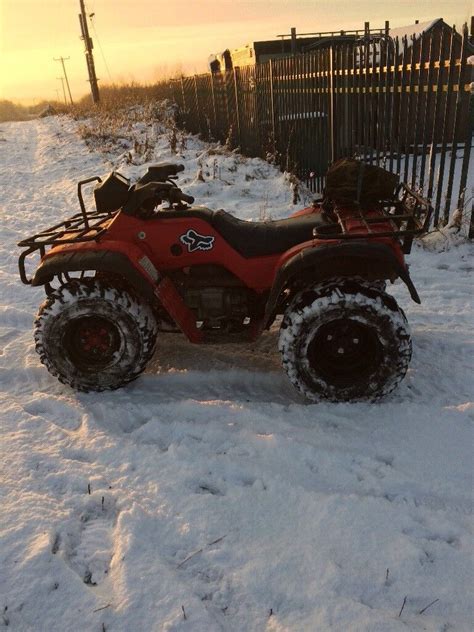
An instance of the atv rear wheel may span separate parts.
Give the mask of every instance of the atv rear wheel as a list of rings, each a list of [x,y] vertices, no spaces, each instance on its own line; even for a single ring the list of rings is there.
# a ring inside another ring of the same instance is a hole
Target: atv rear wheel
[[[394,298],[382,291],[351,279],[338,280],[301,291],[288,307],[281,325],[279,344],[284,368],[295,387],[311,400],[350,401],[374,400],[391,392],[405,376],[411,357],[411,343],[408,325],[404,313],[398,306]]]
[[[41,306],[35,322],[35,335],[36,349],[42,362],[50,372],[62,382],[80,391],[100,391],[116,389],[138,377],[153,354],[157,331],[156,320],[149,305],[123,289],[115,287],[102,281],[93,279],[67,283],[53,292]]]

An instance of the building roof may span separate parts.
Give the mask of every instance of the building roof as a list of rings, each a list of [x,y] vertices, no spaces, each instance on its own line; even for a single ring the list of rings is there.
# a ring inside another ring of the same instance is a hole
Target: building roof
[[[436,19],[428,21],[413,24],[396,28],[390,28],[389,35],[393,38],[399,37],[400,41],[403,37],[407,37],[408,43],[408,47],[411,43],[411,36],[415,34],[415,39],[418,39],[423,34],[430,31],[434,26],[443,22],[442,18],[436,18]]]

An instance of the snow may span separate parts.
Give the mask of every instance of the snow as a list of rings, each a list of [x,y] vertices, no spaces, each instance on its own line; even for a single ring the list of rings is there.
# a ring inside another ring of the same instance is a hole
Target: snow
[[[406,313],[413,334],[413,358],[406,378],[395,392],[378,404],[308,404],[300,399],[283,374],[277,352],[277,331],[270,331],[257,344],[244,346],[195,347],[173,333],[160,336],[157,353],[144,377],[115,393],[79,394],[56,381],[40,363],[34,348],[32,321],[44,291],[23,286],[18,278],[16,241],[77,211],[76,180],[109,171],[117,156],[89,151],[77,134],[77,124],[65,118],[53,117],[3,125],[0,171],[2,233],[0,265],[0,395],[1,423],[0,627],[17,632],[171,631],[214,632],[413,631],[472,630],[472,444],[473,396],[472,245],[452,239],[442,248],[415,248],[410,258],[412,275],[423,304],[412,303],[402,283],[389,287]],[[183,188],[203,204],[232,211],[242,218],[283,217],[292,210],[289,182],[273,166],[233,154],[212,152],[200,141],[189,138],[178,160],[186,165]],[[152,160],[172,160],[166,134],[158,133]],[[122,163],[120,171],[136,178],[146,167]],[[194,177],[202,167],[205,183]]]
[[[437,19],[416,23],[409,25],[396,28],[390,29],[390,36],[394,39],[398,37],[401,43],[402,38],[407,37],[407,46],[410,47],[412,43],[411,37],[414,36],[416,40],[424,33],[429,31],[443,18],[437,18]]]

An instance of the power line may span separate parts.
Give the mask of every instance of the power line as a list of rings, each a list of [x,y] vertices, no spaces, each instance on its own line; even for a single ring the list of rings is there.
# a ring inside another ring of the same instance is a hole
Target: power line
[[[105,67],[108,75],[111,82],[113,82],[112,76],[104,54],[98,34],[96,29],[95,24],[92,18],[96,15],[92,12],[89,16],[90,22],[92,26],[99,48]]]

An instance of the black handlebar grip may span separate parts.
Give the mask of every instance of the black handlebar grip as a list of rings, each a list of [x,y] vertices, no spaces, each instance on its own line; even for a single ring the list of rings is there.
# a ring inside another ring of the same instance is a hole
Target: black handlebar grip
[[[176,173],[183,171],[184,171],[185,167],[183,164],[177,164],[176,167]]]
[[[194,203],[195,199],[193,196],[187,195],[181,192],[180,194],[180,198],[181,200],[190,204]]]

